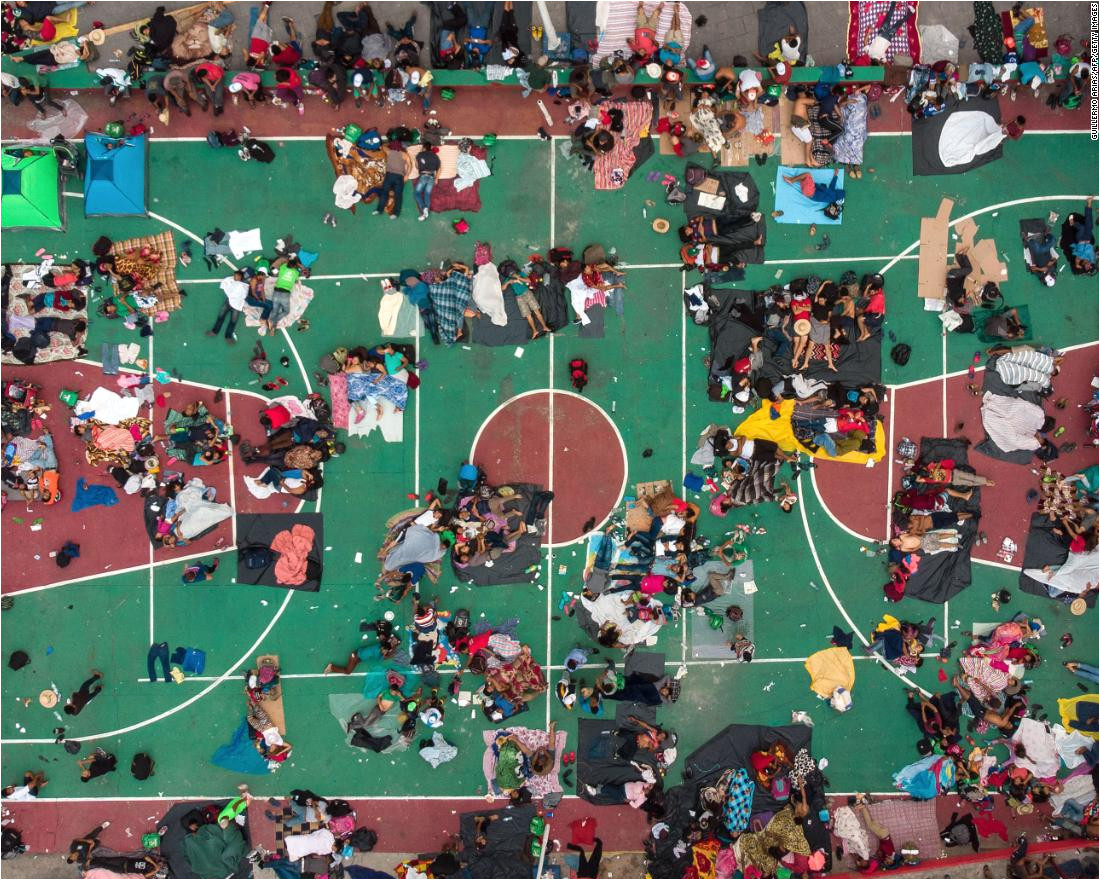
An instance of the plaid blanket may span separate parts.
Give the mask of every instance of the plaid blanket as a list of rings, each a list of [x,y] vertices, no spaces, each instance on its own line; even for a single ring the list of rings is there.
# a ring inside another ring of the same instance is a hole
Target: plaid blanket
[[[652,104],[642,101],[613,102],[623,111],[624,121],[623,131],[616,139],[614,147],[609,153],[596,155],[594,162],[595,190],[617,190],[624,186],[636,161],[635,150],[641,140],[643,132],[648,136],[648,127],[652,117]]]
[[[165,231],[152,236],[145,236],[114,243],[110,251],[116,260],[116,268],[120,274],[129,274],[141,278],[141,292],[157,296],[157,306],[142,310],[147,315],[153,315],[160,311],[171,312],[182,308],[182,299],[175,275],[177,256],[172,233]]]
[[[848,57],[859,63],[868,64],[857,59],[866,58],[866,51],[880,25],[880,20],[892,6],[887,0],[872,0],[872,2],[849,2]],[[915,64],[919,63],[921,49],[917,24],[917,13],[892,36],[886,59],[891,62],[898,55],[909,55]],[[902,3],[897,3],[894,9],[895,20],[901,13]],[[911,0],[911,5],[915,8],[919,8],[919,3],[915,0]]]
[[[451,344],[455,342],[463,325],[464,313],[470,302],[472,293],[472,279],[460,273],[453,273],[444,280],[429,284],[430,300],[438,327],[439,341],[445,344]]]

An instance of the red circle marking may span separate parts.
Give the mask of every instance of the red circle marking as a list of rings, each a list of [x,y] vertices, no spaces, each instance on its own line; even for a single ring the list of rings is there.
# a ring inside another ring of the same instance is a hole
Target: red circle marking
[[[518,397],[507,403],[489,417],[475,442],[473,461],[481,467],[492,485],[526,482],[552,488],[556,496],[550,508],[549,528],[543,543],[558,545],[573,541],[585,535],[583,525],[591,518],[599,525],[613,512],[619,501],[626,473],[626,463],[620,436],[604,411],[586,399],[569,393],[541,391]],[[551,419],[553,426],[553,482],[550,487],[550,435]]]

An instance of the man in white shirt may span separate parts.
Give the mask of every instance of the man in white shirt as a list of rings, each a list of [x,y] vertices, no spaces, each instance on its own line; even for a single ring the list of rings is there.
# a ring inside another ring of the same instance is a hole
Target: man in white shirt
[[[220,286],[226,298],[222,304],[213,328],[206,332],[207,336],[214,337],[219,333],[224,321],[226,328],[224,333],[227,344],[234,344],[236,340],[235,327],[245,304],[249,288],[247,283],[244,279],[244,270],[238,270],[232,275],[222,280]]]
[[[24,781],[22,785],[16,786],[10,785],[3,788],[2,793],[3,799],[14,801],[32,801],[37,799],[40,788],[48,783],[43,773],[27,771],[23,776]]]

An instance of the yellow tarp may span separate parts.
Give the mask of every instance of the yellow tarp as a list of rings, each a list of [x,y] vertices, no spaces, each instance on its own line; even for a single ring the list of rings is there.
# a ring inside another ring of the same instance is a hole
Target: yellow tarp
[[[826,700],[831,697],[838,687],[844,687],[851,693],[855,679],[855,667],[850,651],[846,648],[836,646],[819,651],[807,658],[804,665],[811,677],[810,689]]]
[[[1068,730],[1077,730],[1082,734],[1095,740],[1100,738],[1097,731],[1084,730],[1077,724],[1078,710],[1076,706],[1080,703],[1090,703],[1095,704],[1100,703],[1100,696],[1095,692],[1070,699],[1058,699],[1058,707],[1062,725]]]
[[[819,459],[864,465],[869,460],[879,461],[885,454],[885,434],[881,421],[875,420],[875,453],[850,452],[838,457],[829,456],[824,449],[819,449],[815,452],[802,445],[795,437],[791,425],[791,418],[796,402],[792,400],[783,400],[779,406],[779,417],[773,420],[770,415],[771,405],[764,406],[744,420],[735,430],[734,434],[751,439],[770,440],[786,451],[798,451]]]

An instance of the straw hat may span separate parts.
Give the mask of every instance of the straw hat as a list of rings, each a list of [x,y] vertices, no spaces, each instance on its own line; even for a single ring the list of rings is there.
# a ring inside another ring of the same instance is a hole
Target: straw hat
[[[57,693],[51,689],[44,689],[39,696],[39,701],[42,706],[48,709],[54,708],[58,701]]]
[[[93,45],[100,46],[104,44],[106,39],[105,31],[101,28],[93,28],[87,35],[87,40],[93,44]]]
[[[807,319],[803,318],[795,321],[793,327],[794,333],[798,336],[808,336],[811,330],[811,322]]]
[[[652,223],[652,227],[654,231],[660,234],[664,234],[668,232],[670,227],[669,221],[663,218],[655,218]]]
[[[660,78],[662,71],[661,66],[656,63],[652,62],[645,66],[645,71],[648,76],[655,79]]]
[[[1087,603],[1084,598],[1078,597],[1072,601],[1069,607],[1072,614],[1079,616],[1083,615],[1087,609]]]

